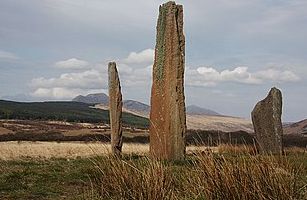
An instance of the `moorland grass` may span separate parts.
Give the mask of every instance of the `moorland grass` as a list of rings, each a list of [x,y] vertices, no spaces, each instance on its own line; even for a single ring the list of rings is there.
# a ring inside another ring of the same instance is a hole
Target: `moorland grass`
[[[196,153],[198,154],[188,157],[184,162],[163,162],[145,157],[137,159],[121,159],[109,157],[95,162],[98,174],[91,192],[101,199],[208,199],[286,199],[307,199],[306,184],[306,155],[276,156],[269,155],[265,156],[259,155],[252,155],[248,153],[232,154]],[[300,163],[303,159],[305,163]]]
[[[183,161],[176,162],[160,161],[136,154],[123,155],[122,159],[106,155],[99,157],[68,159],[47,159],[41,160],[32,158],[7,161],[0,161],[0,199],[280,199],[307,199],[307,155],[302,151],[287,151],[286,156],[279,156],[251,154],[246,148],[241,150],[237,146],[235,150],[225,146],[222,152],[217,153],[197,151],[190,155]]]

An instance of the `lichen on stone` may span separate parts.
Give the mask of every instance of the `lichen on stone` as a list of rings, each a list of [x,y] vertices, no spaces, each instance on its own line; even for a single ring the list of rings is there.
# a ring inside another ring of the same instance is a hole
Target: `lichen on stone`
[[[164,65],[165,57],[165,36],[166,22],[166,18],[167,8],[163,6],[160,7],[160,12],[158,20],[157,33],[157,43],[156,50],[157,58],[155,72],[156,76],[156,80],[162,80],[163,78]]]

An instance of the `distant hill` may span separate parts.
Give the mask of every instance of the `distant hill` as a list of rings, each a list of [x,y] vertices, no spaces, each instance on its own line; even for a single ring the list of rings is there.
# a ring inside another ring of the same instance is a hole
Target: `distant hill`
[[[97,93],[95,94],[90,94],[85,96],[81,95],[78,96],[73,99],[72,100],[72,101],[77,102],[79,102],[89,104],[99,104],[108,105],[109,99],[108,95],[107,95],[103,93]]]
[[[97,109],[93,108],[94,104],[88,104],[77,102],[36,102],[26,103],[16,102],[10,101],[0,100],[0,119],[11,119],[34,120],[57,120],[61,121],[76,122],[101,123],[109,124],[109,112],[106,110]],[[142,128],[148,128],[149,124],[149,120],[143,117],[123,112],[123,123],[124,125]]]
[[[24,103],[0,100],[0,119],[10,119],[33,120],[52,120],[72,122],[77,122],[100,123],[109,124],[109,114],[107,106],[96,106],[102,104],[88,104],[77,102],[40,102]],[[191,115],[187,114],[187,123],[188,129],[201,130],[217,130],[227,132],[242,130],[248,132],[252,132],[252,126],[249,120],[233,117],[220,116],[198,115]],[[128,126],[142,128],[148,128],[149,124],[148,116],[149,112],[149,106],[145,104],[136,101],[128,100],[123,104],[130,110],[123,108],[123,124]],[[143,115],[139,113],[148,113]]]
[[[145,115],[149,115],[150,110],[150,106],[146,104],[136,101],[132,100],[125,100],[123,103],[123,107],[127,110],[138,113]]]
[[[186,109],[187,114],[192,115],[204,115],[215,116],[219,116],[220,114],[212,110],[204,108],[194,105],[189,105],[191,106],[187,106]]]
[[[74,98],[72,101],[80,102],[90,104],[101,104],[105,109],[108,105],[108,95],[107,95],[103,93],[99,93],[95,94],[91,94],[84,96],[80,95]],[[123,106],[125,110],[129,112],[130,111],[133,113],[137,113],[143,116],[149,115],[150,111],[150,106],[144,103],[138,102],[140,101],[130,100],[124,100],[123,102]],[[212,110],[204,108],[194,105],[189,105],[191,106],[187,106],[186,111],[188,115],[200,115],[217,116],[222,115]]]
[[[227,116],[223,116],[216,112],[211,110],[192,105],[193,106],[187,106],[187,128],[197,130],[215,130],[227,132],[240,131],[244,131],[249,133],[253,133],[253,128],[250,120],[236,117]],[[143,117],[148,118],[150,111],[150,106],[146,104],[137,101],[131,100],[126,100],[123,104],[123,111],[129,113]],[[100,104],[95,104],[95,108],[104,110],[108,110],[108,105]]]
[[[299,134],[306,135],[307,137],[307,119],[304,119],[304,120],[294,123],[284,125],[283,130],[284,130],[284,134]]]

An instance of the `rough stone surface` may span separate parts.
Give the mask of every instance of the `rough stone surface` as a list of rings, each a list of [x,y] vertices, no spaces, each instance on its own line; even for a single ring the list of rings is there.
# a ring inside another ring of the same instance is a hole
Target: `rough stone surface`
[[[159,15],[157,25],[157,31],[155,53],[155,59],[153,69],[153,83],[151,92],[150,133],[150,152],[152,156],[159,159],[178,160],[183,159],[185,154],[185,143],[186,121],[185,108],[184,85],[185,42],[185,38],[183,32],[183,7],[180,5],[176,5],[175,2],[168,2],[159,7]]]
[[[257,103],[251,114],[255,133],[256,134],[257,144],[261,153],[268,153],[279,154],[283,152],[282,138],[283,132],[281,117],[282,113],[282,94],[280,90],[276,88],[272,88],[269,93],[267,97],[263,100]]]
[[[120,155],[122,148],[122,99],[121,88],[118,74],[115,62],[110,62],[108,66],[109,88],[109,113],[110,117],[111,135],[111,143],[112,153],[116,155]]]

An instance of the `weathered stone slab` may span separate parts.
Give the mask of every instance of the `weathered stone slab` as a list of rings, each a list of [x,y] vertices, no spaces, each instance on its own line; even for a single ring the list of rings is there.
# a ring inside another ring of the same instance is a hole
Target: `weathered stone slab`
[[[273,154],[281,154],[283,151],[282,139],[283,131],[281,118],[282,112],[282,94],[280,90],[274,87],[270,91],[267,97],[263,100],[257,103],[251,114],[252,116],[252,120],[256,136],[258,146],[261,153],[268,154],[272,153]]]
[[[185,46],[185,38],[183,32],[183,7],[180,5],[176,5],[175,2],[168,2],[159,7],[159,15],[157,25],[157,31],[155,53],[155,59],[153,69],[153,83],[151,92],[150,133],[150,152],[153,157],[161,159],[165,159],[176,160],[184,158],[185,152],[185,143],[186,121],[185,108],[184,85]]]
[[[112,152],[114,155],[118,155],[121,153],[122,147],[122,99],[121,88],[118,74],[115,62],[110,62],[108,66],[108,73],[109,81],[108,79],[109,89],[109,114],[110,118],[111,136],[111,144]]]

